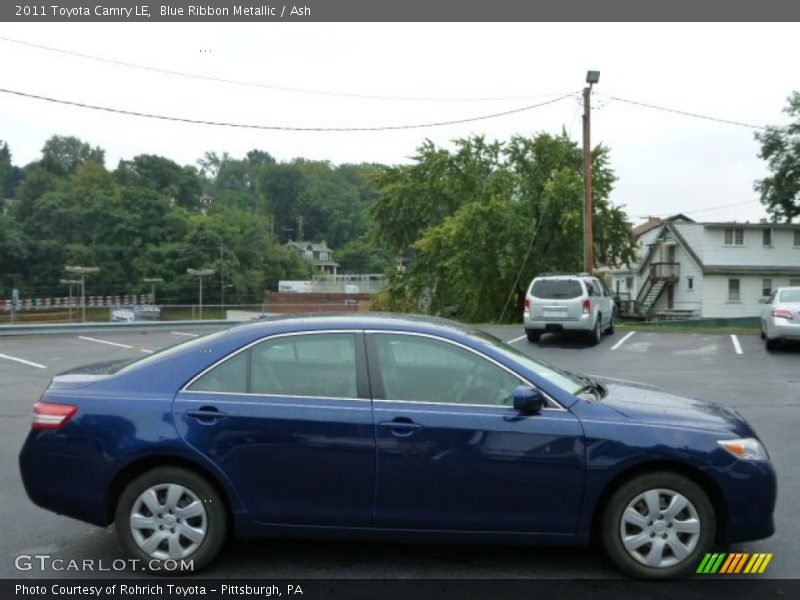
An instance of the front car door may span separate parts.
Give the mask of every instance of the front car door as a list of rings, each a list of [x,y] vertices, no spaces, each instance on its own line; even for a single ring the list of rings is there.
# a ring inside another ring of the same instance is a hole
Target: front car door
[[[371,523],[375,473],[375,446],[363,338],[360,332],[317,332],[275,336],[262,340],[230,356],[196,378],[177,394],[174,404],[174,421],[183,439],[217,465],[231,481],[252,519],[268,524],[365,526]]]
[[[584,473],[584,443],[582,429],[576,417],[555,404],[532,416],[522,416],[512,408],[511,393],[524,381],[505,367],[458,343],[428,335],[367,331],[367,345],[374,402],[375,430],[379,466],[375,502],[376,527],[437,530],[538,532],[554,534],[574,533],[581,499]]]

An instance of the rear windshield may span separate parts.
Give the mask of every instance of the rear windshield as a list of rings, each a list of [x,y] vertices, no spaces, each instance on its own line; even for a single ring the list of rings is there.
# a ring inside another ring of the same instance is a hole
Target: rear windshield
[[[573,279],[541,279],[534,282],[531,291],[531,295],[538,298],[553,299],[567,299],[579,297],[584,293],[579,282]]]
[[[800,302],[800,289],[790,289],[781,291],[779,299],[780,302]]]

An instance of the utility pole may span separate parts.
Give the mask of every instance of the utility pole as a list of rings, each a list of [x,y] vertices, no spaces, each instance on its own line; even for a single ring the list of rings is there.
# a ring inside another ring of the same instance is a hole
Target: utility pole
[[[220,279],[221,301],[221,309],[223,316],[223,320],[225,317],[225,307],[224,284],[224,244],[221,242],[219,247],[220,253]]]
[[[215,271],[212,269],[194,269],[190,268],[186,270],[188,274],[193,276],[197,276],[199,280],[199,320],[202,320],[203,296],[202,292],[203,288],[202,279],[205,276],[212,275]]]
[[[599,82],[599,71],[588,71],[586,79],[588,86],[583,89],[584,112],[583,117],[583,160],[584,194],[584,271],[593,275],[594,264],[593,241],[593,215],[592,192],[592,175],[590,129],[591,102],[590,101],[592,85]]]
[[[85,310],[86,306],[85,285],[85,278],[86,274],[90,274],[98,272],[101,268],[97,267],[74,266],[66,266],[65,270],[69,273],[80,275],[81,295],[81,322],[85,322],[86,318],[86,314]]]

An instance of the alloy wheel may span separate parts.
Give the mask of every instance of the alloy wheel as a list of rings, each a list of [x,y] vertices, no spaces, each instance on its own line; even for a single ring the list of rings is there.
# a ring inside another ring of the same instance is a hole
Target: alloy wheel
[[[639,494],[630,501],[622,514],[619,530],[623,546],[628,554],[641,564],[655,568],[664,568],[677,565],[693,552],[700,539],[702,525],[696,508],[688,498],[678,492],[667,489],[651,489]]]

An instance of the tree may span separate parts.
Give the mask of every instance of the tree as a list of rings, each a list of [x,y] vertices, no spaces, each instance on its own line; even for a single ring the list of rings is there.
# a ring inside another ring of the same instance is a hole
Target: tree
[[[372,212],[377,224],[377,234],[393,251],[413,257],[405,274],[395,275],[382,300],[385,306],[408,306],[409,298],[430,297],[432,311],[475,321],[497,320],[510,294],[517,300],[508,313],[520,316],[525,287],[535,274],[546,271],[579,271],[582,264],[582,154],[580,148],[564,135],[554,136],[543,133],[531,138],[516,136],[506,143],[487,143],[481,136],[456,141],[454,153],[426,141],[419,150],[413,165],[387,168],[377,179],[382,195]],[[595,251],[598,260],[610,264],[627,261],[634,255],[630,227],[622,211],[608,201],[615,177],[608,165],[608,149],[598,145],[593,152],[593,176],[595,223]]]
[[[754,186],[755,190],[760,193],[761,201],[767,208],[768,212],[777,220],[782,218],[789,222],[795,217],[800,216],[800,92],[795,91],[788,99],[784,112],[796,119],[786,127],[769,127],[763,132],[758,132],[755,137],[761,144],[760,158],[767,160],[772,175],[756,182]]]
[[[47,140],[42,150],[42,158],[40,162],[40,166],[56,176],[66,176],[75,173],[80,165],[88,162],[92,162],[102,165],[104,161],[105,151],[98,147],[93,148],[88,144],[73,136],[60,136],[56,135]]]

